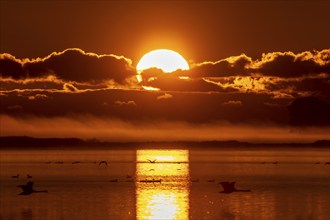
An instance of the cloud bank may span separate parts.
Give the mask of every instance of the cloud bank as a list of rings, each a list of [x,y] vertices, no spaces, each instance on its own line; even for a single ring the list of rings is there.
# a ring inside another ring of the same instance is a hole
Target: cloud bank
[[[113,80],[119,83],[123,83],[125,79],[135,75],[135,72],[131,60],[121,56],[111,55],[98,55],[94,53],[87,53],[80,49],[74,48],[72,49],[68,49],[61,52],[55,52],[44,58],[30,59],[17,59],[13,56],[9,54],[2,54],[0,57],[0,73],[2,78],[22,79],[46,77],[52,75],[56,76],[56,78],[67,81],[82,82],[99,82],[107,80]]]
[[[192,138],[199,127],[205,130],[201,139],[222,139],[221,128],[225,124],[235,132],[234,126],[253,128],[254,132],[243,133],[256,136],[259,132],[258,127],[281,128],[287,128],[308,127],[323,134],[326,129],[330,127],[330,61],[330,49],[297,53],[289,52],[275,52],[263,54],[259,59],[253,59],[245,54],[230,57],[213,62],[190,63],[191,70],[178,70],[172,73],[165,73],[156,68],[145,70],[138,77],[131,60],[122,56],[87,53],[80,49],[68,49],[61,52],[55,52],[44,58],[27,59],[18,59],[9,54],[0,54],[0,61],[1,135],[18,133],[24,133],[20,126],[32,135],[38,127],[46,131],[52,120],[56,121],[56,126],[60,129],[59,122],[68,123],[73,130],[74,125],[81,126],[98,121],[103,121],[120,127],[124,122],[129,124],[113,133],[124,138],[119,132],[138,139],[142,137],[142,132],[154,134],[153,138],[159,137],[164,125],[167,135],[176,135],[162,123],[173,125],[172,129],[184,135],[176,129],[185,129]],[[135,137],[133,131],[140,122],[142,126],[141,137]],[[97,134],[85,128],[78,134],[84,137],[89,132]],[[159,133],[150,131],[153,123],[155,130],[159,126]],[[94,123],[101,127],[106,130],[106,124]],[[36,127],[29,129],[27,122]],[[109,133],[101,132],[106,138]],[[4,132],[7,127],[13,130]],[[125,132],[126,128],[133,132]],[[310,137],[318,137],[316,133]],[[48,134],[57,133],[53,131]]]

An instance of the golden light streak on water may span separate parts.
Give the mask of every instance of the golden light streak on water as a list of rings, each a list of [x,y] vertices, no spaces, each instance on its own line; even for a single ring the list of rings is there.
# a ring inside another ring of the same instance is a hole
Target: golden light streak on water
[[[147,219],[189,219],[189,154],[188,150],[137,150],[137,163],[136,174],[137,178],[136,187],[136,211],[138,220]],[[144,181],[156,181],[154,182],[139,182]]]

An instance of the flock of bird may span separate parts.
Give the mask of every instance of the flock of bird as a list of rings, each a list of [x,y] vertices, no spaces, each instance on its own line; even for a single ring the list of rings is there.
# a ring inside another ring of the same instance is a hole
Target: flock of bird
[[[236,189],[235,184],[237,182],[232,182],[224,181],[217,183],[222,185],[223,191],[218,192],[227,194],[235,192],[251,192],[251,190],[247,189]],[[33,187],[34,182],[30,181],[25,185],[19,185],[16,187],[20,187],[23,191],[18,195],[29,195],[33,193],[39,193],[43,192],[45,193],[49,191],[45,190],[34,190]],[[154,179],[148,179],[140,180],[137,182],[146,183],[161,183],[163,179],[156,179],[152,178]],[[134,182],[134,177],[130,175],[126,175],[126,182]],[[98,163],[99,166],[108,166],[108,162],[104,160],[99,162]],[[156,163],[156,159],[152,160],[148,159],[147,161],[153,164]],[[190,179],[190,182],[194,182],[195,183],[199,182],[199,179]],[[215,179],[208,179],[207,182],[212,183],[216,182]],[[21,176],[18,174],[13,176],[12,177],[12,178],[17,179]],[[32,176],[28,174],[27,173],[26,178],[31,180]],[[62,164],[65,162],[61,161],[56,161],[55,164]],[[118,181],[117,177],[116,179],[111,179],[110,182],[118,182]],[[75,161],[71,163],[73,164],[77,164],[81,162],[80,161]],[[273,164],[278,164],[277,160],[274,162],[269,162]],[[330,165],[330,162],[326,162],[323,164],[327,165]],[[154,169],[150,169],[149,171],[154,171]],[[52,162],[47,162],[45,163],[49,164]],[[266,164],[266,162],[262,162],[262,164]],[[316,164],[320,164],[320,162],[316,162]],[[93,162],[96,163],[98,162]]]

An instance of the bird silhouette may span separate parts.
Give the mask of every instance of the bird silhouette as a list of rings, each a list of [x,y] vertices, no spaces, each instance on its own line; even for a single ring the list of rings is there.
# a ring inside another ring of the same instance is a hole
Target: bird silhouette
[[[18,174],[14,176],[11,177],[14,178],[19,178],[19,174]]]
[[[251,190],[239,190],[235,188],[235,183],[237,182],[221,182],[218,184],[221,184],[223,188],[223,191],[219,192],[222,193],[226,193],[228,194],[234,192],[251,192]]]
[[[17,195],[29,195],[33,193],[45,192],[49,192],[47,190],[43,190],[39,191],[33,189],[33,182],[29,182],[25,185],[18,185],[17,187],[23,188],[21,189],[24,191]]]
[[[147,159],[150,163],[155,163],[156,161],[156,159],[153,160]]]
[[[108,166],[107,161],[100,161],[99,164],[99,166],[103,164],[105,164],[107,167],[107,164]]]
[[[198,177],[197,179],[191,179],[191,182],[199,182],[199,181]]]

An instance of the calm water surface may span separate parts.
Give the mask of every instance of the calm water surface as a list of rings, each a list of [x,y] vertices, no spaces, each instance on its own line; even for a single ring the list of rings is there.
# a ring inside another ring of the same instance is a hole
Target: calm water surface
[[[272,219],[330,219],[330,166],[325,164],[330,158],[329,149],[281,149],[262,150],[245,149],[197,150],[154,150],[150,149],[132,150],[97,150],[91,151],[81,150],[17,151],[0,151],[0,220],[57,219],[62,220],[91,219],[95,220],[112,219]],[[219,181],[236,181],[236,187],[240,189],[251,189],[248,193],[238,192],[227,194],[218,193],[222,190]],[[48,193],[37,193],[26,196],[18,195],[21,191],[16,185],[25,184],[29,181],[33,181],[35,190],[48,190]],[[99,165],[99,161],[107,161],[107,166],[103,163]],[[11,178],[17,174],[21,175],[17,178]],[[28,179],[27,174],[33,177]]]

